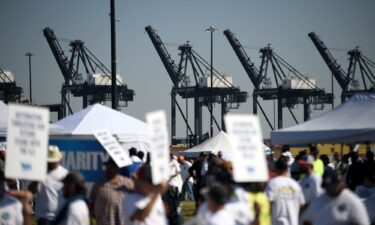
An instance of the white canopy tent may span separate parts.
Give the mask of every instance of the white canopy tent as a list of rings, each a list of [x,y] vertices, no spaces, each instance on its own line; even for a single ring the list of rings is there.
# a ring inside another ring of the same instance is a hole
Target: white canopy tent
[[[214,154],[216,154],[220,151],[224,153],[223,154],[231,148],[230,143],[229,137],[228,136],[224,131],[220,131],[217,135],[192,148],[182,152],[180,152],[180,154],[185,156],[192,157],[198,156],[200,152],[210,152]]]
[[[229,136],[224,131],[220,131],[217,135],[192,148],[182,152],[180,152],[180,155],[183,155],[189,157],[194,157],[198,156],[201,152],[209,152],[215,154],[216,156],[220,150],[223,154],[223,158],[230,160],[231,158],[230,153],[231,149],[231,145]],[[268,155],[271,151],[271,150],[268,146],[264,145],[263,144],[263,149]]]
[[[65,135],[80,136],[88,136],[92,137],[96,130],[106,129],[118,138],[119,142],[123,145],[124,149],[128,149],[134,147],[140,150],[147,152],[149,151],[149,146],[148,129],[147,124],[133,117],[99,104],[94,104],[74,114],[56,122],[55,124],[63,127]]]
[[[350,98],[349,100],[336,108],[316,118],[301,124],[271,132],[271,139],[273,144],[293,144],[316,143],[344,143],[367,142],[365,141],[375,142],[375,121],[374,117],[375,113],[375,93],[358,93]]]
[[[0,101],[0,136],[6,136],[7,129],[8,111],[8,104],[7,106],[4,102]],[[63,128],[61,126],[53,124],[50,124],[49,127],[49,133],[52,134],[58,134],[62,132],[63,130]]]

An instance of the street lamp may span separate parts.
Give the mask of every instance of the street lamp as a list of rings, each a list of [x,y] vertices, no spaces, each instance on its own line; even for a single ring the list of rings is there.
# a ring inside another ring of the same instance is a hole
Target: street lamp
[[[28,57],[29,63],[29,90],[30,104],[32,104],[32,82],[31,67],[31,57],[35,55],[34,54],[30,52],[28,52],[24,55]]]
[[[111,34],[111,84],[111,93],[112,109],[117,109],[117,92],[116,88],[117,82],[117,71],[116,50],[116,27],[115,6],[115,0],[111,0],[110,3],[110,14]]]
[[[185,76],[183,80],[183,83],[185,87],[185,94],[187,97],[187,88],[190,84],[190,77],[186,76]],[[186,98],[186,121],[188,124],[189,119],[188,106],[188,98]],[[188,125],[187,123],[186,125],[186,143],[188,147],[189,145],[189,138],[188,129]]]
[[[210,137],[213,137],[213,32],[217,31],[218,29],[212,26],[211,26],[205,30],[207,31],[205,32],[210,32],[211,34],[211,54],[210,71],[210,77],[211,93],[211,97],[210,106],[211,110],[210,115]]]

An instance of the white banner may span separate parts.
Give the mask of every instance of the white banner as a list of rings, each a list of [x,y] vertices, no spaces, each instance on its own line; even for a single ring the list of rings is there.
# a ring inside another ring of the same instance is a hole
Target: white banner
[[[95,130],[94,135],[95,137],[107,152],[117,165],[119,168],[127,166],[132,164],[132,162],[129,156],[129,153],[124,150],[118,142],[108,130],[104,129],[96,131]]]
[[[263,148],[263,144],[262,133],[258,116],[248,114],[248,115],[229,114],[225,116],[225,125],[232,144],[232,149],[231,149],[233,160],[233,166],[234,180],[237,182],[263,182],[268,180],[268,169],[265,154]]]
[[[22,105],[10,104],[8,108],[7,147],[5,169],[5,174],[7,178],[10,178],[39,181],[44,180],[47,173],[48,138],[49,122],[49,111],[48,109]]]
[[[158,184],[164,181],[168,181],[170,174],[170,169],[169,165],[170,159],[170,154],[169,147],[167,126],[166,115],[165,111],[160,110],[160,111],[153,112],[146,114],[146,120],[149,128],[150,144],[151,151],[150,152],[151,162],[152,180],[153,184]]]

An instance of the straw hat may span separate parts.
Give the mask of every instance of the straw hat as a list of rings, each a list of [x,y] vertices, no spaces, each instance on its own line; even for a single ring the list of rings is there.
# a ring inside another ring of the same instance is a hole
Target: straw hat
[[[54,163],[59,162],[62,158],[62,154],[59,149],[58,146],[53,145],[49,145],[48,150],[48,155],[47,162],[50,163]]]

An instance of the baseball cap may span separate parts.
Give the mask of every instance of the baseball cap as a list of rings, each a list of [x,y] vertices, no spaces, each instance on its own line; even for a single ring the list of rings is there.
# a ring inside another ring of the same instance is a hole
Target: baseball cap
[[[297,164],[309,165],[313,165],[314,163],[314,158],[310,155],[304,155],[301,159],[297,161],[299,163]]]
[[[341,174],[335,170],[325,170],[324,175],[323,173],[322,184],[321,186],[324,188],[328,188],[334,186],[340,182],[343,178]]]

